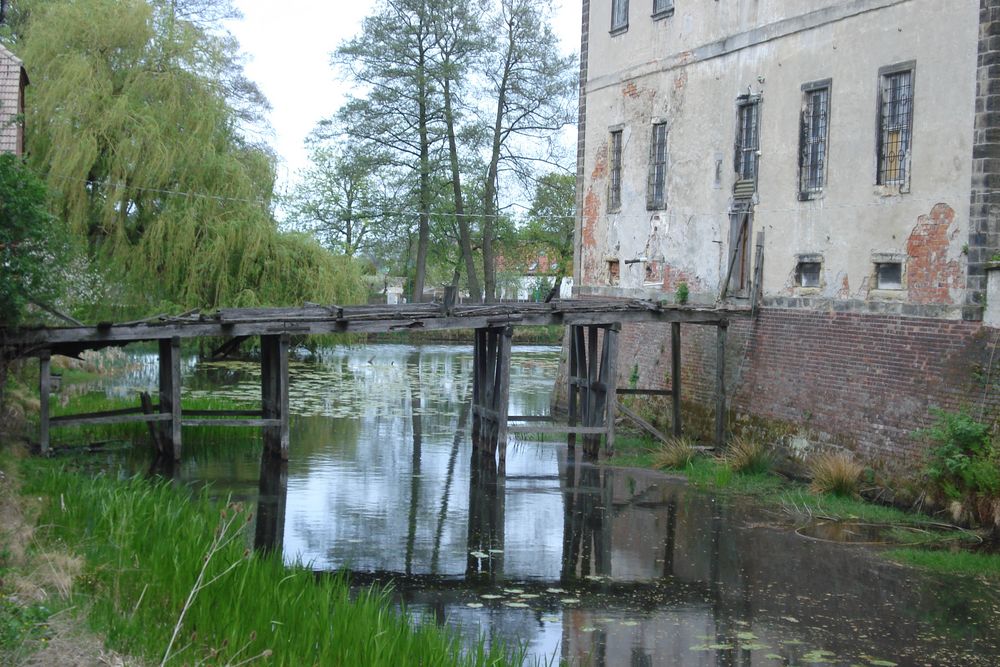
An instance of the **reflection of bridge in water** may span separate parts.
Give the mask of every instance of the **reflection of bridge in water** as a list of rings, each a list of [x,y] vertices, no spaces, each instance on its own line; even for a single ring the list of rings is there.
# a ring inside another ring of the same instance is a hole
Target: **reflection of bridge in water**
[[[267,448],[287,460],[289,440],[288,360],[291,335],[362,334],[409,330],[474,329],[472,428],[474,444],[492,457],[498,453],[501,470],[505,464],[508,433],[566,434],[572,446],[581,435],[586,455],[596,457],[603,436],[606,450],[613,452],[618,393],[652,393],[672,396],[674,435],[680,435],[680,360],[682,323],[717,327],[716,384],[716,441],[721,442],[725,435],[725,342],[729,318],[749,312],[745,310],[666,305],[649,301],[581,299],[538,303],[454,305],[451,290],[445,303],[354,307],[308,305],[301,308],[223,309],[211,314],[194,313],[127,323],[0,331],[5,355],[36,356],[40,359],[40,449],[48,451],[50,427],[135,422],[149,423],[160,451],[180,460],[182,426],[250,426],[262,428]],[[143,341],[158,342],[159,402],[146,399],[141,407],[95,413],[49,417],[51,385],[50,359],[53,354],[75,355],[85,351]],[[232,351],[251,337],[259,337],[261,361],[261,410],[184,410],[181,401],[180,340],[206,337],[227,339],[218,351]],[[552,416],[508,415],[511,340],[514,326],[543,326],[560,325],[568,328],[568,418],[560,424]],[[670,390],[617,389],[618,334],[624,322],[657,322],[671,325],[672,372]]]

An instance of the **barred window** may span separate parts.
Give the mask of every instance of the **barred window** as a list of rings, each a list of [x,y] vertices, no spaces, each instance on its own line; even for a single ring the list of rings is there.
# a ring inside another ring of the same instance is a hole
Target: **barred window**
[[[800,195],[805,197],[820,192],[824,189],[827,155],[827,144],[829,120],[830,92],[830,85],[815,85],[806,88],[805,92],[800,134]]]
[[[612,15],[611,24],[611,32],[626,30],[628,26],[628,0],[611,0]]]
[[[759,143],[759,97],[745,97],[740,99],[738,110],[738,123],[735,156],[735,169],[738,181],[755,181],[757,176]]]
[[[619,210],[621,206],[622,159],[622,130],[611,131],[609,149],[610,175],[608,205],[608,210],[613,212]]]
[[[653,0],[653,11],[652,16],[657,17],[667,15],[673,11],[674,5],[674,0]]]
[[[652,131],[649,170],[647,190],[647,209],[653,210],[664,208],[666,200],[667,141],[667,128],[665,123],[657,123],[652,126]]]
[[[886,72],[880,76],[879,120],[877,185],[906,184],[908,175],[908,164],[912,134],[913,100],[913,68]]]

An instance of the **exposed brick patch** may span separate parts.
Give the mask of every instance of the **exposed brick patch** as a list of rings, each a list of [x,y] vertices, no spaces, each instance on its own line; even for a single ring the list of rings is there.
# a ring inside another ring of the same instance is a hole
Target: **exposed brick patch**
[[[586,194],[582,211],[581,230],[581,266],[583,283],[598,283],[600,274],[600,259],[597,255],[595,233],[600,218],[602,205],[601,198],[590,188]]]
[[[1000,334],[973,322],[849,313],[763,308],[755,324],[741,317],[730,322],[727,352],[727,376],[734,412],[792,423],[818,438],[847,445],[868,458],[896,466],[916,466],[926,447],[914,433],[933,421],[932,407],[950,410],[968,409],[992,423],[1000,413],[1000,378],[1000,369],[990,372],[990,383],[982,383],[992,360],[1000,368],[1000,358],[993,359],[992,350]],[[622,331],[620,356],[621,382],[626,382],[633,363],[638,365],[641,387],[665,387],[670,376],[669,325],[628,325]],[[684,324],[682,328],[682,396],[712,406],[715,374],[715,327]]]
[[[953,292],[963,287],[963,272],[960,262],[948,259],[949,250],[958,232],[957,225],[953,226],[956,212],[947,204],[937,204],[929,215],[920,217],[907,242],[907,290],[909,302],[919,304],[954,304]]]
[[[629,81],[623,86],[622,91],[623,96],[635,99],[641,95],[641,92],[637,86],[634,81]]]
[[[680,283],[685,282],[692,291],[703,291],[704,288],[697,276],[693,276],[684,270],[672,266],[668,264],[662,264],[662,279],[663,290],[669,292],[674,292]]]

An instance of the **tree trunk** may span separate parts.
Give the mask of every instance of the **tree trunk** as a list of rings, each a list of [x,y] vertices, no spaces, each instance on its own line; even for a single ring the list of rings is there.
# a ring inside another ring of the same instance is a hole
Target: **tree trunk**
[[[477,303],[482,300],[482,293],[479,284],[473,255],[470,231],[468,221],[464,214],[464,205],[459,167],[458,153],[454,125],[454,115],[452,105],[450,79],[445,76],[444,86],[445,120],[446,120],[455,211],[458,225],[461,251],[466,271],[470,302]]]
[[[485,300],[491,302],[496,300],[496,260],[493,247],[493,238],[497,212],[496,202],[498,171],[502,141],[504,111],[510,74],[513,46],[511,42],[512,36],[508,29],[508,41],[502,78],[498,88],[496,112],[492,138],[491,155],[484,190],[483,245]]]
[[[418,108],[418,122],[420,162],[419,211],[418,239],[415,274],[413,301],[417,303],[422,302],[423,298],[426,273],[426,262],[429,244],[430,177],[430,157],[429,152],[427,97],[428,93],[426,80],[424,56],[421,54],[419,65]]]

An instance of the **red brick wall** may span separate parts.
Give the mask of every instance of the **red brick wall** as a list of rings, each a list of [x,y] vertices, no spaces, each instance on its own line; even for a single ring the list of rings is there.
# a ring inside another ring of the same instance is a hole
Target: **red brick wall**
[[[731,323],[727,343],[727,379],[734,412],[797,424],[806,435],[847,445],[867,457],[896,465],[910,462],[923,448],[912,432],[932,422],[931,408],[966,409],[989,420],[996,419],[1000,388],[1000,367],[990,372],[990,382],[983,381],[994,361],[992,352],[1000,331],[982,328],[981,323],[907,317],[764,308],[755,322],[738,318]],[[638,363],[640,387],[669,386],[670,356],[669,325],[634,325],[624,327],[621,343],[620,367],[623,385]],[[716,333],[714,326],[682,325],[682,396],[712,405],[715,377]]]

